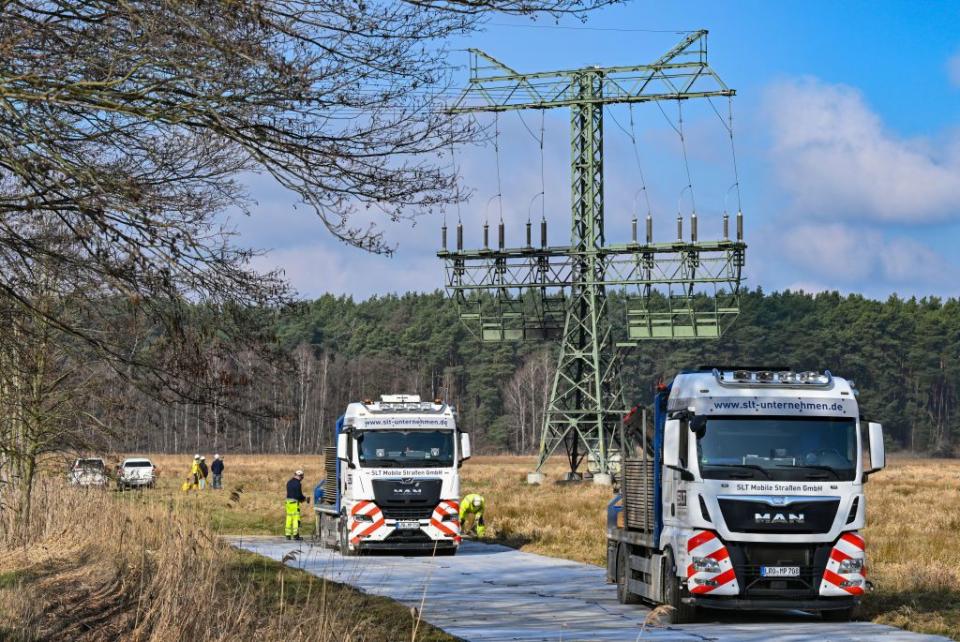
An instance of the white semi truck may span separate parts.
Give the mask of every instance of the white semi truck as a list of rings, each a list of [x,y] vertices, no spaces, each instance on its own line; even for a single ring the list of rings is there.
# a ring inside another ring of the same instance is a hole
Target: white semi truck
[[[326,450],[326,476],[321,500],[314,503],[317,522],[316,533],[326,547],[337,548],[345,555],[377,550],[417,550],[449,555],[455,554],[461,541],[459,518],[459,468],[470,455],[469,435],[458,430],[455,410],[446,403],[423,401],[416,395],[383,395],[380,400],[351,403],[336,424],[336,445]]]
[[[635,408],[623,421],[625,441],[639,444],[638,451],[625,454],[618,491],[608,509],[608,580],[616,583],[621,603],[665,603],[673,607],[671,617],[677,623],[695,620],[699,608],[768,610],[791,609],[821,612],[825,620],[848,620],[869,585],[866,579],[866,544],[862,534],[866,512],[863,483],[885,465],[882,426],[861,417],[853,384],[832,374],[771,369],[709,367],[680,373],[654,396],[652,426],[646,427],[645,412]]]

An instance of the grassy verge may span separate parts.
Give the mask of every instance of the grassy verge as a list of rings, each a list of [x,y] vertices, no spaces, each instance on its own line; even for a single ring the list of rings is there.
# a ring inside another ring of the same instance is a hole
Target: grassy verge
[[[278,641],[403,640],[450,641],[455,639],[419,620],[416,612],[388,599],[369,595],[220,543],[199,506],[145,493],[86,492],[46,483],[37,493],[38,519],[33,540],[26,547],[0,547],[0,639],[9,640],[250,640]]]

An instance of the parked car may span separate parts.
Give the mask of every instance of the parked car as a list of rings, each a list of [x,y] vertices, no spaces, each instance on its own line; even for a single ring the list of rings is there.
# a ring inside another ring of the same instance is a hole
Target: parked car
[[[99,458],[77,458],[73,464],[68,475],[68,480],[71,485],[84,487],[104,487],[108,482],[106,470],[106,465],[103,459]]]
[[[146,487],[150,488],[154,486],[158,471],[152,462],[146,458],[127,458],[120,465],[117,470],[117,485],[118,489],[123,490],[127,488],[137,487],[141,488]]]

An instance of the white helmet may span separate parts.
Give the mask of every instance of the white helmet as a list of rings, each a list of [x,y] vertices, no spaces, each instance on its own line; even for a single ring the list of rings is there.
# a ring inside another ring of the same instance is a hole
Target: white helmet
[[[195,454],[194,456],[194,460],[199,460],[201,458],[199,454]]]
[[[205,457],[204,456],[200,456],[200,460],[203,461],[205,461]]]
[[[472,501],[472,503],[475,508],[479,508],[481,506],[482,502],[482,498],[478,496],[475,496]]]
[[[295,471],[295,476],[302,477],[304,476],[304,474],[303,470],[299,470],[299,469]]]
[[[214,457],[215,461],[216,460],[220,459],[220,455],[219,454],[215,454]]]

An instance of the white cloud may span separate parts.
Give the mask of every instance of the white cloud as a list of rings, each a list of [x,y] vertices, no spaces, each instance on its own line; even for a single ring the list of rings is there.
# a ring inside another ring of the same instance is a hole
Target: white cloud
[[[283,270],[288,281],[302,298],[315,298],[327,293],[338,295],[349,295],[364,299],[374,295],[399,294],[410,291],[431,291],[443,287],[443,270],[440,262],[433,254],[405,255],[390,257],[374,255],[344,246],[332,245],[324,240],[317,242],[272,251],[254,260],[254,267],[264,271],[278,268]]]
[[[821,280],[827,280],[837,288],[844,286],[876,286],[884,283],[896,286],[908,286],[931,292],[940,292],[945,287],[955,289],[957,269],[932,249],[912,239],[900,237],[887,238],[878,231],[837,223],[823,225],[805,224],[787,230],[783,238],[782,248],[788,261]],[[829,289],[818,285],[817,290]]]
[[[828,84],[812,78],[777,83],[768,90],[765,104],[772,126],[774,171],[782,186],[793,197],[793,206],[807,216],[857,218],[891,222],[915,222],[941,220],[960,215],[960,148],[955,141],[937,141],[936,145],[921,139],[899,138],[885,128],[879,116],[870,109],[859,91],[849,86]]]
[[[947,69],[948,77],[952,85],[957,88],[960,88],[960,51],[959,51],[949,58],[947,62]]]

